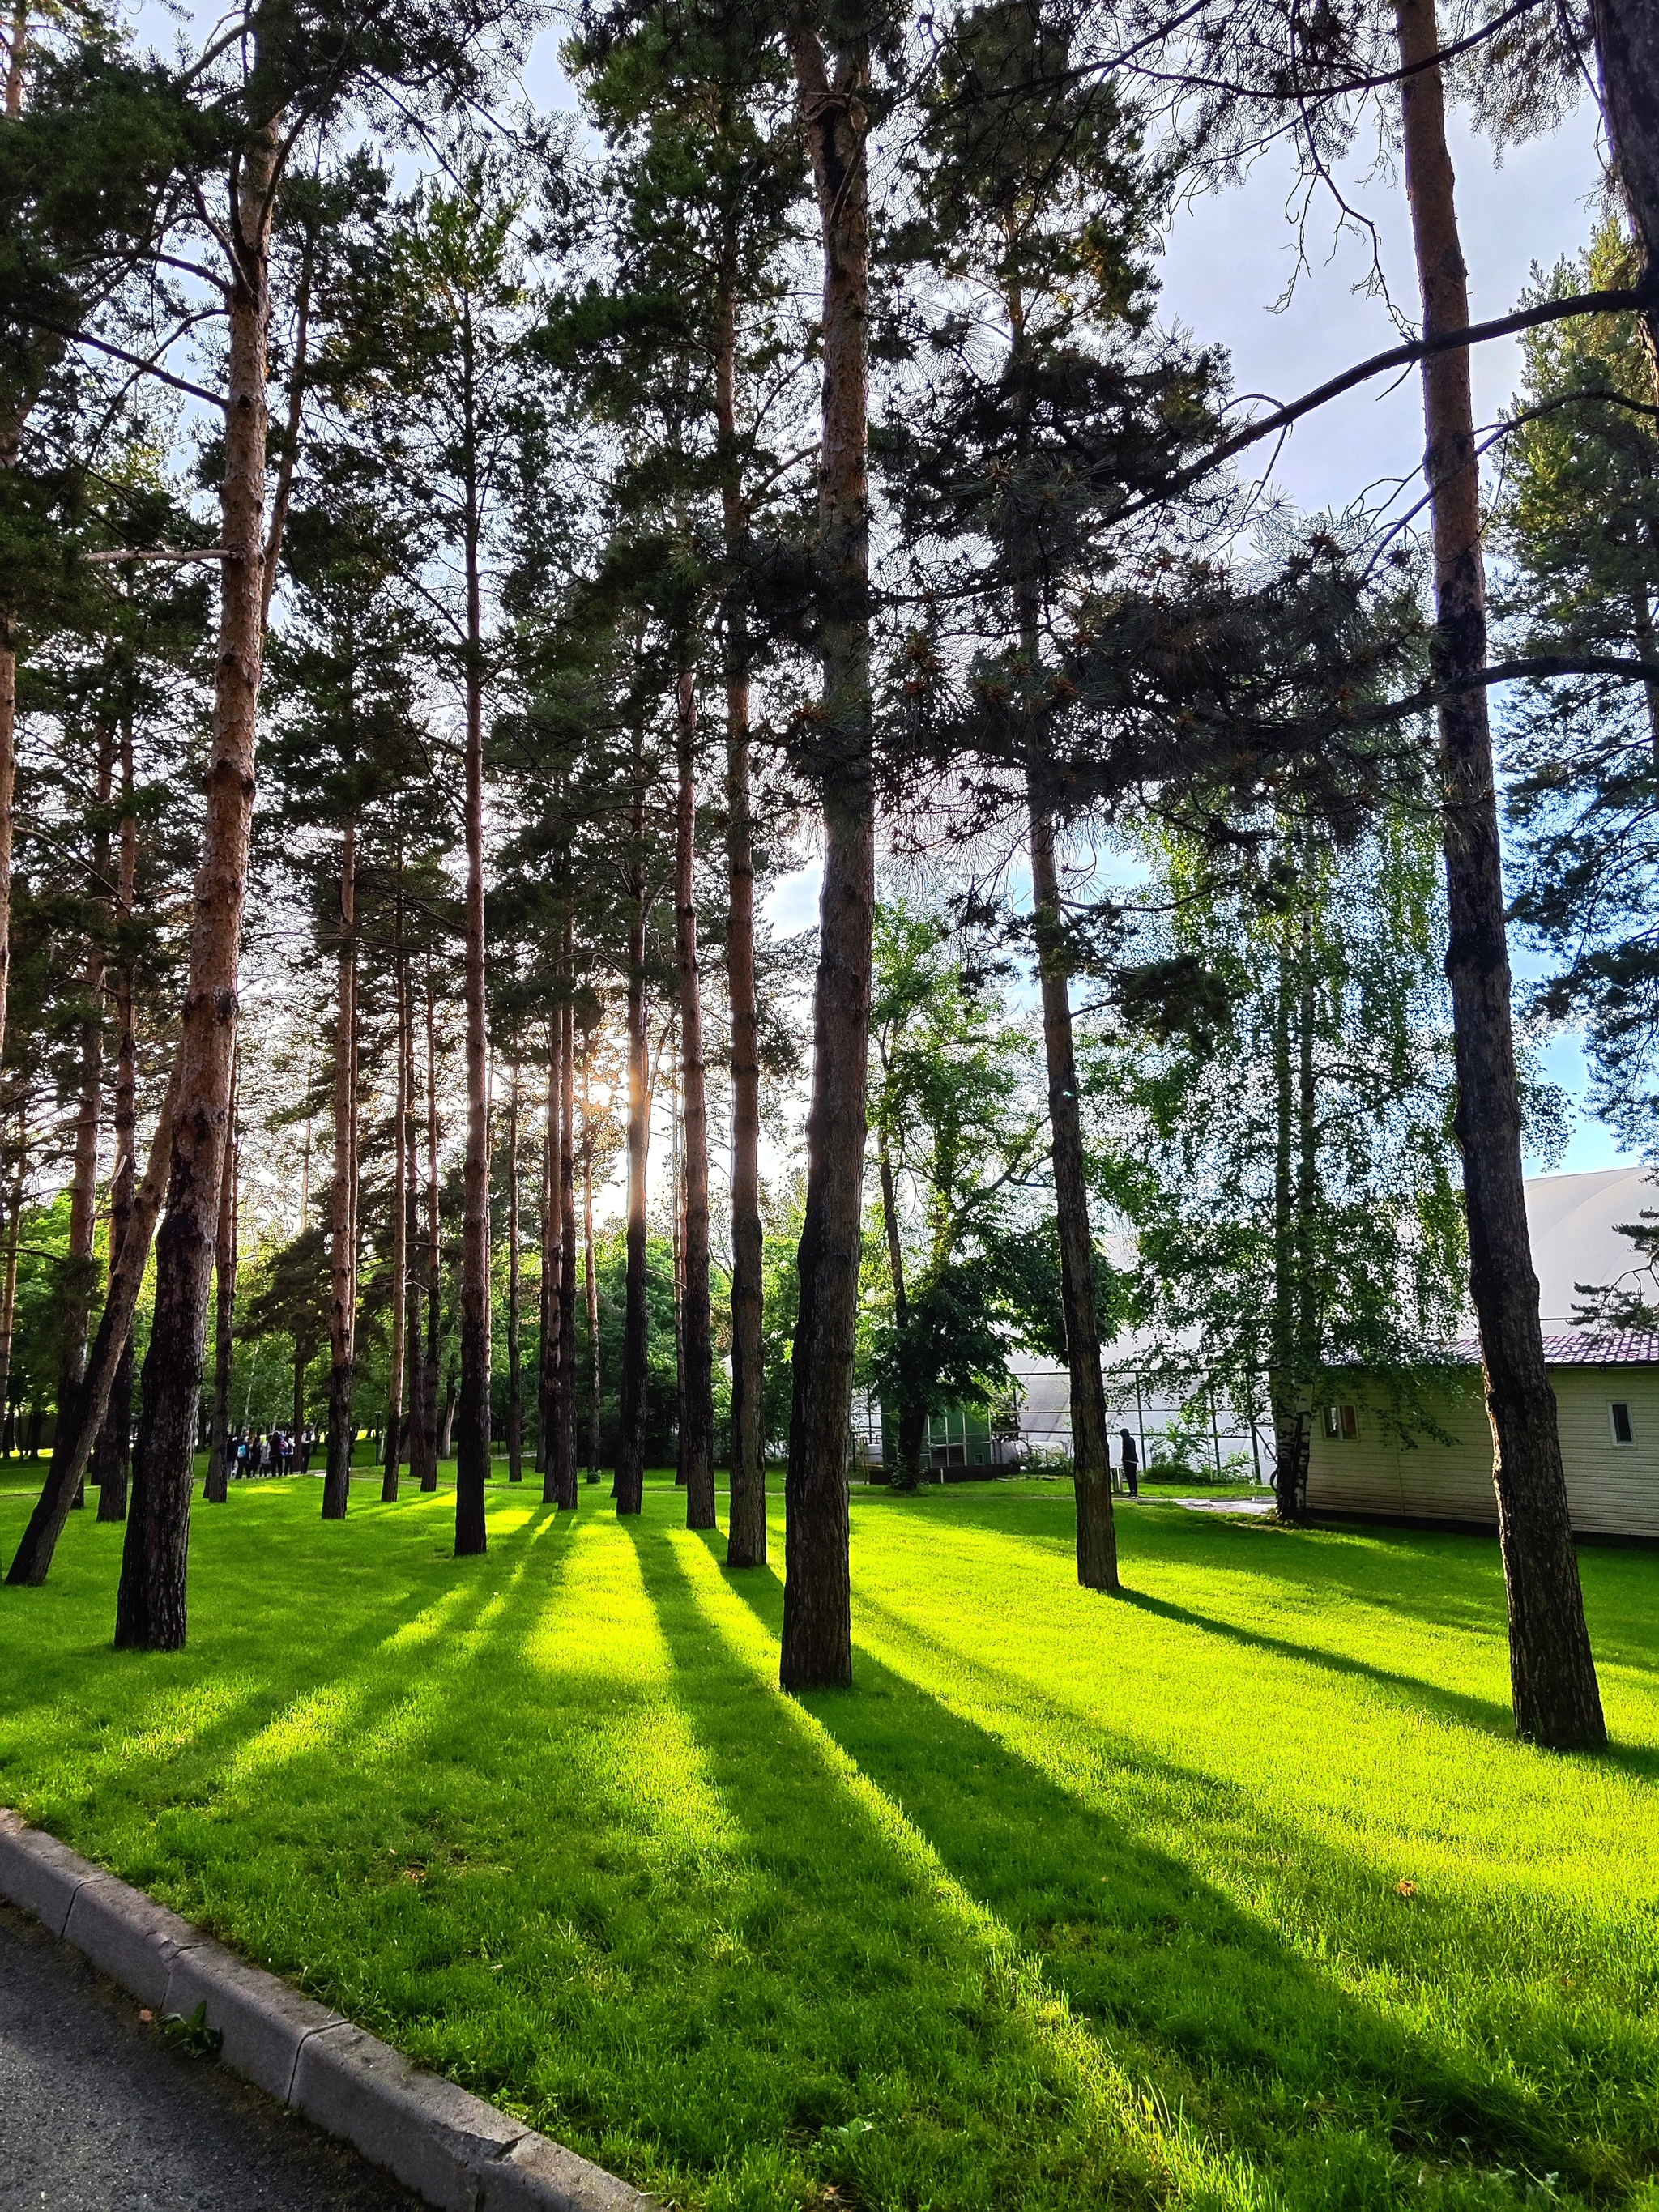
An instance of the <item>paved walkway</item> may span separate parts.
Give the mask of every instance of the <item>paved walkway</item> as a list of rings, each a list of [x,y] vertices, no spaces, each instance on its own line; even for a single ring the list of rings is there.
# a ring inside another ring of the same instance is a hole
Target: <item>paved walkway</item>
[[[138,2004],[25,1916],[0,1905],[0,2207],[6,2212],[419,2212],[419,2205],[392,2181],[206,2058],[192,2057],[139,2017]]]
[[[1189,1510],[1214,1514],[1259,1517],[1271,1514],[1276,1509],[1273,1498],[1221,1499],[1186,1497],[1154,1500],[1149,1502],[1174,1504]]]

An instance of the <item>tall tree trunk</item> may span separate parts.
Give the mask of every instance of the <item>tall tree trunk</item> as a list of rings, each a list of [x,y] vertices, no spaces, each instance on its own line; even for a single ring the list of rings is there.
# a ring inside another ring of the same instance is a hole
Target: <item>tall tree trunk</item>
[[[445,1273],[442,1270],[442,1193],[438,1186],[438,1006],[431,983],[431,953],[427,953],[427,1355],[420,1364],[420,1488],[429,1493],[438,1488],[438,1358],[442,1351],[442,1329],[445,1326]]]
[[[1042,792],[1039,765],[1033,757],[1027,769],[1030,839],[1039,972],[1069,1384],[1076,1514],[1077,1577],[1082,1587],[1111,1592],[1120,1588],[1112,1507],[1109,1454],[1097,1291],[1097,1271],[1091,1223],[1053,816]]]
[[[331,1207],[330,1376],[326,1465],[322,1505],[324,1519],[344,1518],[349,1504],[350,1466],[355,1434],[353,1404],[357,1297],[356,1052],[357,936],[356,918],[356,827],[355,819],[347,820],[342,840],[333,1109],[333,1165]]]
[[[143,1378],[143,1404],[118,1602],[115,1641],[119,1649],[181,1649],[186,1638],[189,1516],[205,1333],[229,1098],[254,774],[267,550],[263,534],[266,459],[270,235],[281,131],[274,114],[254,121],[244,143],[231,213],[228,356],[222,504],[221,620],[201,859],[196,882],[166,1218],[157,1242],[153,1322]]]
[[[112,1116],[115,1147],[111,1189],[109,1267],[112,1282],[131,1220],[137,1179],[137,1071],[135,976],[130,947],[123,944],[116,970],[118,1042]],[[94,1468],[99,1488],[99,1521],[113,1522],[125,1520],[130,1474],[133,1348],[130,1330],[111,1389],[109,1404],[94,1450]],[[136,907],[137,817],[134,810],[134,760],[131,715],[121,725],[122,811],[117,915],[123,930],[131,927]]]
[[[1650,284],[1659,280],[1659,0],[1592,0],[1590,16],[1597,57],[1600,100],[1612,156],[1612,167],[1642,250],[1644,277]],[[1659,299],[1646,309],[1644,319],[1655,380],[1655,396],[1659,398]]]
[[[874,842],[868,568],[866,320],[868,302],[867,177],[864,149],[868,52],[855,31],[829,67],[820,36],[799,15],[791,21],[791,42],[821,222],[823,265],[822,431],[817,538],[823,694],[820,745],[824,842],[805,1216],[799,1252],[799,1310],[793,1354],[793,1407],[787,1480],[786,1582],[780,1680],[787,1691],[849,1684],[852,1679],[848,1454],[860,1243],[874,887]]]
[[[1288,918],[1280,928],[1273,1034],[1274,1090],[1273,1294],[1271,1313],[1268,1389],[1275,1443],[1275,1496],[1278,1518],[1290,1525],[1303,1519],[1310,1434],[1309,1377],[1301,1371],[1297,1322],[1298,1273],[1293,1167],[1296,1147],[1296,1120],[1291,1009],[1298,995]]]
[[[628,1112],[626,1137],[628,1158],[625,1298],[615,1494],[617,1516],[638,1514],[642,1509],[645,1437],[648,1381],[648,1317],[647,1300],[647,1189],[651,1113],[645,963],[647,898],[645,872],[642,732],[635,732],[635,793],[632,823],[633,874],[628,952],[627,1018]]]
[[[717,1525],[714,1476],[708,1121],[695,895],[696,824],[696,693],[694,675],[689,668],[680,673],[677,696],[678,808],[677,812],[676,935],[683,1103],[684,1192],[682,1332],[684,1378],[681,1456],[686,1480],[688,1528],[711,1528]]]
[[[686,1485],[687,1398],[684,1328],[684,1199],[680,1074],[676,1034],[674,1056],[671,1063],[668,1123],[671,1159],[671,1243],[673,1328],[675,1352],[675,1419],[676,1487]],[[672,1027],[678,1032],[678,1018]]]
[[[465,856],[465,1062],[467,1127],[465,1158],[460,1310],[461,1379],[456,1502],[456,1555],[474,1555],[486,1551],[485,1498],[490,1464],[491,1347],[488,1048],[485,997],[485,910],[483,871],[483,671],[480,561],[481,525],[471,325],[463,308],[463,393],[466,634],[464,826]]]
[[[3,1053],[9,993],[15,774],[16,663],[17,626],[14,610],[0,606],[0,1053]],[[3,107],[5,120],[15,121],[22,114],[29,26],[28,0],[22,0],[12,9]],[[0,422],[0,470],[15,470],[19,458],[25,407],[14,404]]]
[[[731,1034],[732,1395],[727,1566],[763,1565],[767,1554],[764,1448],[763,1239],[759,1180],[760,1107],[757,1013],[754,945],[754,865],[747,630],[740,595],[734,589],[726,610],[726,643],[727,929],[726,975]],[[721,258],[717,299],[716,404],[727,558],[735,565],[746,527],[737,440],[736,238],[729,229]]]
[[[574,1012],[573,998],[568,994],[562,1012],[560,1149],[558,1168],[560,1225],[559,1316],[556,1415],[554,1440],[558,1504],[562,1510],[574,1510],[577,1504],[577,1392],[575,1359],[576,1315],[576,1250],[574,1185]],[[574,981],[571,973],[571,929],[567,918],[565,939],[567,979]]]
[[[563,1026],[562,1007],[556,1003],[549,1019],[548,1090],[543,1144],[542,1281],[541,1297],[542,1328],[538,1366],[538,1456],[544,1477],[543,1504],[556,1506],[559,1501],[557,1443],[562,1258],[562,1210],[559,1184],[560,1139],[562,1093]]]
[[[515,1058],[510,1071],[507,1147],[508,1203],[507,1209],[508,1266],[507,1349],[508,1373],[506,1417],[506,1437],[509,1483],[523,1481],[522,1449],[521,1285],[520,1173],[520,1068]]]
[[[591,1032],[585,1036],[582,1066],[584,1200],[584,1267],[586,1304],[589,1339],[589,1386],[587,1437],[587,1482],[598,1483],[600,1441],[601,1368],[599,1328],[599,1306],[593,1231],[593,1149],[588,1083]]]
[[[399,1492],[399,1474],[404,1449],[408,1261],[409,1118],[410,978],[403,938],[404,918],[399,857],[400,887],[396,902],[394,924],[396,944],[394,976],[397,1011],[392,1273],[387,1404],[382,1495],[383,1504],[397,1503]]]
[[[1468,350],[1436,354],[1423,363],[1428,483],[1431,495],[1437,605],[1435,676],[1452,694],[1438,713],[1449,921],[1447,968],[1453,1005],[1458,1094],[1457,1120],[1469,1226],[1472,1294],[1480,1330],[1510,1620],[1512,1693],[1517,1732],[1551,1748],[1599,1748],[1607,1738],[1586,1628],[1526,1216],[1495,781],[1483,671],[1487,648],[1478,471]],[[1405,167],[1426,335],[1468,326],[1468,294],[1446,137],[1435,0],[1399,0],[1396,15],[1400,57]]]
[[[180,1071],[175,1061],[152,1141],[145,1176],[137,1187],[128,1231],[82,1383],[70,1408],[59,1422],[49,1474],[7,1577],[9,1584],[37,1586],[44,1582],[88,1457],[106,1414],[110,1390],[131,1328],[164,1191],[170,1186],[167,1166],[173,1154],[175,1107],[181,1089]]]
[[[1319,1232],[1318,1133],[1315,1044],[1317,1002],[1315,986],[1312,902],[1314,890],[1310,842],[1305,836],[1302,840],[1301,872],[1304,886],[1304,902],[1298,926],[1298,969],[1297,998],[1297,1173],[1295,1216],[1297,1370],[1299,1379],[1299,1445],[1295,1475],[1297,1519],[1304,1522],[1313,1419],[1313,1393],[1323,1350],[1316,1241]]]
[[[221,1200],[216,1249],[216,1309],[214,1408],[204,1496],[205,1502],[226,1503],[229,1470],[235,1293],[238,1263],[238,1180],[240,1148],[236,1131],[236,1107],[239,1070],[236,1060],[233,1060],[229,1138],[224,1149]]]
[[[95,933],[89,940],[82,980],[85,999],[79,1029],[79,1081],[71,1181],[69,1245],[64,1272],[64,1295],[57,1404],[61,1419],[79,1389],[86,1360],[91,1305],[96,1275],[94,1259],[97,1189],[104,1078],[103,1000],[106,966],[105,945]],[[111,870],[107,815],[112,792],[117,736],[112,726],[99,731],[95,787],[97,824],[94,839],[94,868],[100,882],[106,882]],[[76,1510],[84,1506],[84,1484],[78,1486],[72,1504]]]

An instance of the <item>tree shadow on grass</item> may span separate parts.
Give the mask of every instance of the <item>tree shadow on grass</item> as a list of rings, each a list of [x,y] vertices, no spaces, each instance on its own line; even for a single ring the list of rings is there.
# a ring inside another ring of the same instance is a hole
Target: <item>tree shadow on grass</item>
[[[1407,1699],[1506,1740],[1514,1736],[1510,1703],[1321,1645],[1301,1635],[1281,1636],[1133,1587],[1137,1574],[1148,1567],[1179,1571],[1200,1565],[1265,1589],[1286,1589],[1328,1607],[1354,1606],[1489,1641],[1501,1656],[1506,1628],[1500,1561],[1494,1547],[1458,1533],[1361,1529],[1306,1532],[1250,1525],[1156,1526],[1144,1516],[1126,1553],[1123,1601],[1249,1648],[1369,1679]],[[1602,1668],[1624,1668],[1637,1678],[1638,1696],[1659,1692],[1659,1559],[1651,1552],[1607,1548],[1580,1553],[1595,1655]],[[1071,1556],[1071,1527],[1021,1527],[1015,1516],[965,1499],[951,1520],[1059,1558]],[[1639,1780],[1659,1780],[1659,1743],[1623,1741],[1616,1739],[1600,1761]]]
[[[1120,1601],[1152,1614],[1250,1650],[1370,1682],[1398,1697],[1401,1702],[1429,1710],[1499,1736],[1513,1737],[1513,1716],[1507,1705],[1421,1677],[1406,1674],[1317,1644],[1255,1631],[1137,1589],[1126,1589],[1120,1593]]]
[[[860,1648],[856,1692],[812,1696],[801,1702],[869,1780],[904,1814],[963,1890],[1007,1930],[1114,2057],[1242,2155],[1291,2169],[1332,2127],[1348,2135],[1362,2163],[1385,2167],[1397,2148],[1446,2154],[1460,2137],[1478,2156],[1578,2169],[1572,2122],[1468,2045],[1448,2049],[1353,1995],[1227,1894],[1137,1831],[1142,1820],[1171,1827],[1204,1814],[1253,1829],[1252,1847],[1292,1892],[1302,1884],[1355,1893],[1352,1934],[1378,1962],[1410,1972],[1407,1908],[1373,1872],[1348,1863],[1310,1834],[1271,1822],[1243,1793],[1182,1771],[1102,1729],[1113,1769],[1131,1776],[1136,1826],[1066,1792],[1042,1770]],[[709,1667],[710,1606],[669,1545],[651,1569],[664,1632],[685,1676],[687,1709],[701,1726],[709,1712],[697,1680]],[[732,1747],[708,1736],[718,1781],[741,1819],[752,1822],[756,1745]],[[781,1586],[770,1569],[722,1573],[720,1579],[775,1635],[781,1624]],[[1401,1956],[1389,1960],[1391,1913],[1400,1927]],[[765,1739],[765,1759],[776,1757],[781,1727]],[[1335,2203],[1340,2192],[1301,2197]]]
[[[1502,1632],[1504,1615],[1501,1563],[1494,1544],[1455,1533],[1352,1527],[1306,1529],[1284,1528],[1261,1517],[1189,1514],[1174,1507],[1138,1515],[1121,1522],[1126,1571],[1144,1564],[1176,1568],[1206,1565],[1320,1601],[1360,1602],[1431,1625],[1476,1632]],[[1030,1525],[1022,1525],[1021,1501],[986,1502],[950,1495],[951,1522],[1022,1540],[1044,1550],[1070,1553],[1072,1520],[1054,1512],[1048,1501],[1030,1501]]]
[[[165,1866],[171,1876],[218,1852],[209,1829],[227,1818],[227,1799],[269,1800],[272,1777],[318,1766],[321,1781],[338,1771],[342,1746],[363,1729],[375,1707],[403,1697],[423,1665],[425,1642],[465,1637],[490,1601],[501,1560],[435,1561],[387,1575],[383,1560],[337,1550],[334,1565],[351,1578],[350,1605],[329,1611],[311,1530],[283,1524],[234,1534],[260,1539],[252,1558],[238,1541],[212,1561],[193,1560],[191,1639],[182,1652],[156,1655],[65,1644],[33,1671],[30,1703],[50,1735],[42,1779],[60,1782],[58,1796],[23,1791],[57,1832],[141,1883]],[[76,1727],[91,1727],[84,1751],[49,1725],[67,1698],[74,1701]],[[26,1784],[36,1762],[21,1741],[8,1764]],[[191,1892],[191,1902],[210,1913],[210,1903]]]

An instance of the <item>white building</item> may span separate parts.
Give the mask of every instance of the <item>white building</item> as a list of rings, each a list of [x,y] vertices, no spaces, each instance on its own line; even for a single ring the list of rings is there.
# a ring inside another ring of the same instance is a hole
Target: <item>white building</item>
[[[1659,1336],[1633,1331],[1610,1336],[1571,1325],[1577,1285],[1633,1281],[1635,1249],[1617,1227],[1659,1206],[1659,1194],[1646,1170],[1638,1168],[1529,1180],[1527,1198],[1550,1378],[1557,1396],[1559,1427],[1573,1527],[1584,1533],[1659,1539]],[[1310,1452],[1308,1504],[1314,1512],[1495,1526],[1492,1442],[1481,1393],[1477,1345],[1472,1337],[1458,1348],[1468,1362],[1467,1380],[1432,1396],[1429,1410],[1450,1442],[1424,1436],[1402,1443],[1383,1419],[1381,1387],[1360,1370],[1334,1373],[1316,1419]]]

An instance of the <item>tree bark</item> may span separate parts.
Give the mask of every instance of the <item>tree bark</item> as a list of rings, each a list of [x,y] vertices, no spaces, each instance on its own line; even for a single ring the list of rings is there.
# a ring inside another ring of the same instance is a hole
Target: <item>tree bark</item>
[[[465,1158],[460,1309],[461,1379],[456,1496],[456,1556],[477,1555],[487,1550],[485,1499],[490,1465],[491,1341],[488,1100],[488,1042],[485,998],[485,911],[483,868],[483,669],[480,558],[481,512],[471,319],[464,307],[462,335],[466,629],[464,825],[465,856],[465,990],[467,1127]]]
[[[79,1079],[71,1179],[70,1231],[64,1273],[64,1298],[57,1403],[60,1416],[74,1399],[84,1371],[94,1286],[97,1188],[104,1077],[103,999],[106,967],[104,945],[96,933],[89,938],[82,982],[85,999],[79,1030]],[[107,881],[110,867],[109,839],[106,824],[112,789],[116,737],[112,727],[99,732],[95,790],[98,819],[94,838],[94,868],[100,880]],[[84,1505],[84,1484],[78,1486],[72,1504],[77,1510]]]
[[[510,1072],[507,1145],[508,1208],[507,1397],[506,1413],[506,1437],[509,1483],[523,1481],[522,1448],[521,1279],[520,1176],[520,1069],[515,1058]]]
[[[333,1111],[333,1164],[331,1202],[330,1374],[326,1466],[321,1510],[324,1519],[344,1518],[349,1504],[350,1467],[355,1433],[353,1400],[357,1296],[356,1049],[356,827],[355,818],[346,822],[342,842]]]
[[[1607,1740],[1573,1546],[1553,1391],[1546,1369],[1524,1193],[1495,780],[1485,688],[1466,683],[1486,665],[1486,624],[1477,461],[1468,349],[1449,349],[1425,361],[1425,476],[1431,495],[1437,609],[1433,675],[1452,695],[1438,713],[1449,921],[1447,971],[1452,994],[1458,1091],[1457,1118],[1469,1228],[1472,1297],[1480,1324],[1510,1620],[1512,1692],[1517,1732],[1550,1748],[1599,1748]],[[1440,48],[1434,0],[1401,0],[1395,11],[1401,64],[1405,166],[1426,336],[1468,326],[1468,300],[1438,65],[1423,66]]]
[[[538,1456],[544,1477],[543,1504],[557,1506],[559,1499],[556,1437],[559,1413],[559,1352],[562,1322],[562,1210],[559,1178],[562,1085],[563,1028],[562,1009],[556,1002],[549,1019],[548,1093],[544,1131],[541,1302],[542,1326],[538,1367]]]
[[[167,1170],[173,1147],[176,1103],[181,1089],[180,1070],[175,1061],[150,1148],[146,1173],[135,1192],[131,1218],[81,1386],[69,1412],[60,1419],[51,1469],[6,1580],[13,1585],[38,1586],[44,1583],[83,1469],[106,1410],[110,1389],[129,1340],[164,1191],[170,1188]],[[137,1517],[145,1494],[135,1492],[133,1518]],[[151,1530],[149,1541],[155,1544],[161,1532]]]
[[[407,1326],[410,1078],[411,1014],[408,961],[403,941],[404,911],[401,887],[396,902],[394,983],[397,1009],[392,1269],[388,1387],[382,1503],[393,1504],[398,1498],[404,1446]]]
[[[225,1146],[215,1260],[216,1286],[215,1399],[204,1502],[224,1503],[228,1498],[234,1351],[234,1307],[238,1261],[238,1176],[240,1148],[236,1133],[237,1063],[233,1060],[229,1138]]]
[[[122,945],[116,970],[118,1042],[113,1103],[114,1160],[112,1175],[109,1244],[110,1279],[112,1283],[131,1219],[137,1178],[137,1085],[136,980],[130,947]],[[109,1404],[94,1453],[94,1473],[99,1486],[99,1521],[111,1523],[125,1520],[130,1474],[133,1349],[131,1329],[111,1388]],[[135,915],[137,825],[134,805],[134,761],[131,716],[121,726],[122,811],[117,916],[123,929],[131,929]]]
[[[868,53],[856,33],[836,56],[832,76],[819,34],[799,15],[791,22],[791,47],[819,211],[823,258],[822,429],[817,528],[823,694],[819,736],[824,837],[805,1216],[799,1251],[799,1310],[793,1353],[793,1406],[787,1480],[786,1582],[780,1680],[787,1691],[850,1684],[852,1679],[848,1449],[860,1258],[874,889],[874,833],[868,572],[867,389],[868,219],[864,145]]]
[[[1096,1262],[1090,1216],[1061,906],[1052,815],[1042,790],[1038,764],[1032,757],[1027,769],[1030,854],[1047,1077],[1070,1397],[1076,1516],[1076,1561],[1080,1586],[1110,1592],[1120,1587],[1111,1496],[1110,1465],[1097,1295]]]
[[[1650,284],[1659,279],[1659,0],[1591,0],[1591,25],[1596,52],[1601,104],[1612,156],[1612,166],[1642,249],[1644,277]],[[1659,396],[1659,300],[1649,306],[1644,319]]]
[[[222,487],[219,647],[200,866],[196,882],[166,1220],[157,1242],[154,1311],[117,1608],[115,1642],[119,1649],[181,1649],[186,1638],[189,1518],[205,1331],[228,1110],[263,653],[270,236],[280,143],[277,117],[257,118],[246,137],[230,212],[228,362]]]
[[[727,932],[726,975],[731,1030],[732,1128],[731,1167],[732,1370],[727,1567],[764,1565],[767,1556],[764,1448],[763,1239],[759,1180],[760,1097],[755,952],[753,828],[751,811],[750,697],[747,631],[740,598],[734,589],[726,609],[726,642]],[[715,388],[726,553],[729,562],[737,562],[746,525],[737,443],[736,240],[729,235],[721,258],[718,289]]]
[[[679,1011],[684,1179],[682,1331],[684,1399],[681,1456],[687,1486],[687,1527],[702,1529],[716,1526],[714,1470],[708,1120],[695,895],[696,826],[696,691],[694,673],[682,670],[677,689],[677,765],[676,943]]]
[[[556,1407],[554,1441],[557,1502],[562,1510],[574,1510],[577,1504],[577,1393],[575,1357],[576,1309],[576,1255],[574,1177],[574,1000],[568,994],[562,1012],[560,1146],[558,1164],[560,1229],[559,1322]],[[567,920],[565,940],[567,981],[571,983],[571,930]]]
[[[626,1265],[624,1317],[615,1492],[617,1516],[638,1514],[642,1509],[645,1434],[648,1380],[648,1318],[647,1301],[647,1178],[650,1133],[650,1097],[645,962],[647,901],[645,872],[642,732],[635,732],[635,793],[632,823],[633,873],[628,953],[627,1038],[628,1074]]]

